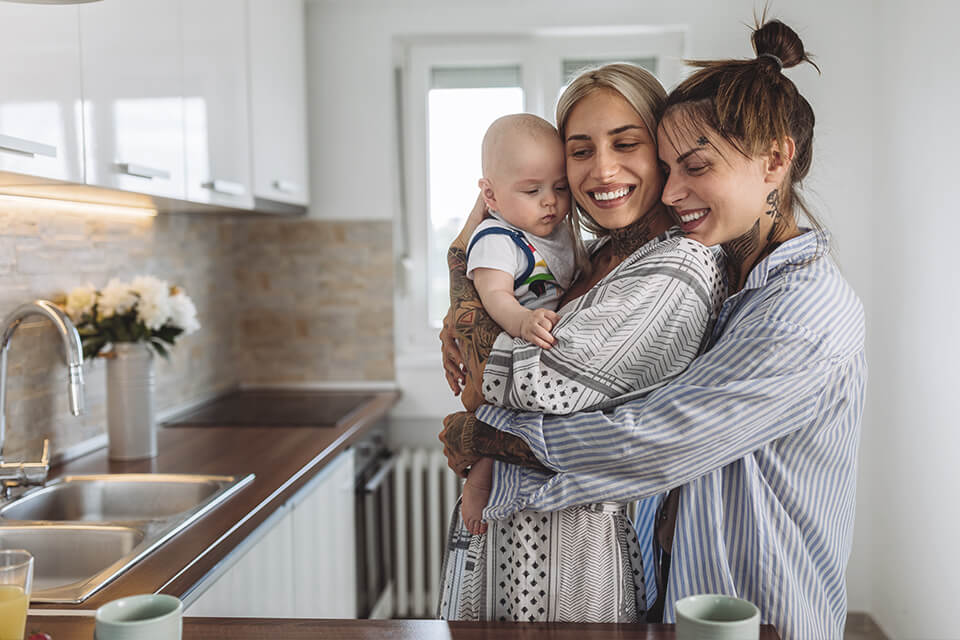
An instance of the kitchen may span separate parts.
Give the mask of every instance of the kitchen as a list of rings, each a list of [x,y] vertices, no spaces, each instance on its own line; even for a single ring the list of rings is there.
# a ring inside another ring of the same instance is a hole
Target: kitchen
[[[391,413],[388,439],[394,448],[433,445],[441,417],[458,407],[441,377],[434,335],[412,337],[407,328],[410,261],[426,252],[404,228],[415,215],[411,162],[401,171],[398,131],[409,129],[397,109],[396,71],[418,46],[461,36],[575,35],[580,27],[595,35],[646,33],[623,25],[671,27],[684,34],[682,57],[749,56],[744,32],[756,3],[593,3],[471,3],[308,0],[301,5],[302,61],[272,63],[306,82],[284,87],[284,74],[260,76],[267,97],[295,91],[284,100],[235,98],[257,88],[257,65],[285,48],[231,37],[245,32],[240,0],[215,3],[124,2],[105,0],[88,5],[42,7],[1,2],[0,10],[49,11],[33,32],[0,20],[4,95],[0,124],[15,118],[17,105],[38,100],[16,95],[34,79],[44,82],[41,96],[71,108],[55,113],[58,175],[6,185],[0,204],[1,313],[33,299],[56,297],[81,284],[149,273],[185,288],[197,306],[202,327],[157,362],[156,404],[161,421],[240,385],[402,393]],[[838,260],[867,308],[870,380],[863,426],[856,529],[848,576],[849,611],[870,616],[892,638],[951,638],[947,596],[955,590],[956,540],[960,514],[945,490],[957,480],[952,459],[958,440],[947,427],[956,309],[945,253],[903,246],[895,234],[903,210],[922,230],[950,236],[956,225],[943,206],[955,192],[944,147],[931,141],[956,131],[957,88],[947,81],[955,60],[946,26],[958,13],[950,3],[861,2],[773,5],[772,13],[801,28],[824,73],[797,70],[795,78],[817,107],[819,167],[807,184],[839,243]],[[102,471],[80,454],[104,455],[107,397],[104,362],[86,364],[86,413],[70,416],[56,334],[43,322],[28,322],[10,342],[5,457],[31,457],[49,437],[54,459],[75,457],[83,472]],[[208,117],[180,96],[172,110],[156,97],[201,95],[202,88],[213,93],[209,122],[211,159],[230,171],[198,180],[251,184],[242,196],[202,187],[188,193],[188,171],[207,162],[189,153]],[[97,157],[102,144],[132,151],[108,138],[148,122],[151,129],[128,144],[146,144],[148,160]],[[171,173],[168,180],[121,175],[113,183],[109,163],[144,164]],[[264,177],[257,165],[279,149],[299,170]],[[127,103],[129,117],[110,125],[110,114],[76,107],[92,99],[118,104]],[[268,28],[283,12],[265,7],[250,24]],[[277,184],[302,187],[300,197],[277,191]],[[39,174],[4,164],[5,176]],[[96,18],[116,10],[127,25]],[[894,269],[882,257],[907,253]],[[880,309],[880,291],[899,300]],[[67,45],[86,53],[55,57]],[[150,184],[149,201],[120,193],[145,192]],[[258,117],[293,132],[261,127]],[[256,207],[273,213],[225,212]],[[272,112],[302,104],[301,113]],[[162,429],[160,439],[184,437]],[[9,197],[26,193],[57,199]],[[102,95],[127,86],[129,94]],[[864,228],[873,242],[857,241]],[[217,83],[202,80],[217,69]]]

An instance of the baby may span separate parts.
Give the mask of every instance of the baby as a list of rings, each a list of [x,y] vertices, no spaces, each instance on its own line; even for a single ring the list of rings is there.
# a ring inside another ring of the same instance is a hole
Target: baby
[[[499,118],[488,128],[482,143],[482,178],[479,182],[483,198],[492,216],[481,223],[471,237],[467,249],[467,275],[473,282],[487,312],[511,336],[521,338],[548,350],[554,342],[551,330],[560,317],[555,311],[564,292],[570,285],[576,269],[576,237],[570,223],[563,223],[570,209],[571,200],[566,180],[563,143],[556,129],[548,122],[532,114],[515,114]],[[493,460],[485,457],[473,466],[464,487],[461,511],[466,528],[475,535],[487,531],[481,515],[490,491]]]

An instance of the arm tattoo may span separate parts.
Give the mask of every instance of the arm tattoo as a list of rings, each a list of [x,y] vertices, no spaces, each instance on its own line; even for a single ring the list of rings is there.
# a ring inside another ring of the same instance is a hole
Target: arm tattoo
[[[548,471],[546,467],[536,458],[527,445],[521,438],[498,430],[480,420],[474,420],[472,428],[472,450],[477,455],[494,458],[506,463]]]
[[[453,325],[467,370],[468,383],[476,384],[482,377],[486,360],[501,329],[486,312],[472,282],[466,276],[466,254],[462,248],[452,246],[448,253],[448,263],[450,275],[450,294],[454,315]],[[546,470],[522,439],[500,431],[475,419],[469,420],[456,420],[448,427],[450,442],[462,442],[462,453],[490,457],[507,463]]]
[[[476,380],[482,379],[484,367],[494,342],[502,330],[484,309],[479,296],[471,280],[466,277],[466,252],[458,247],[452,247],[448,253],[448,264],[450,275],[450,299],[454,311],[453,320],[453,328],[457,335],[459,347],[467,368],[468,376]]]

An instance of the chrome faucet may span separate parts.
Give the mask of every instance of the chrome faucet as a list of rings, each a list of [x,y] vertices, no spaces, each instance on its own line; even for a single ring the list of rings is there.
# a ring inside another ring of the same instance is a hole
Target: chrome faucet
[[[66,313],[50,301],[37,300],[19,306],[5,318],[0,326],[0,480],[3,486],[3,494],[8,497],[11,487],[41,484],[45,482],[49,468],[49,442],[45,438],[40,461],[7,461],[3,453],[6,431],[6,417],[5,413],[8,349],[13,335],[24,319],[37,315],[49,319],[58,331],[62,341],[64,359],[68,368],[68,391],[71,414],[78,416],[84,412],[84,386],[82,369],[83,359],[82,343],[78,332]]]

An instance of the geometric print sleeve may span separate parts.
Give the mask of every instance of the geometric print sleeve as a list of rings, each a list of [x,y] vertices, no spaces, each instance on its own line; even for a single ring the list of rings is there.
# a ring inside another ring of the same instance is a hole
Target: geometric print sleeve
[[[697,355],[724,296],[723,280],[713,252],[695,241],[677,236],[656,239],[633,254],[586,294],[561,309],[561,319],[551,332],[557,341],[549,351],[503,333],[497,338],[484,371],[483,390],[486,401],[498,406],[564,416],[587,408],[604,409],[646,394],[680,374]]]

